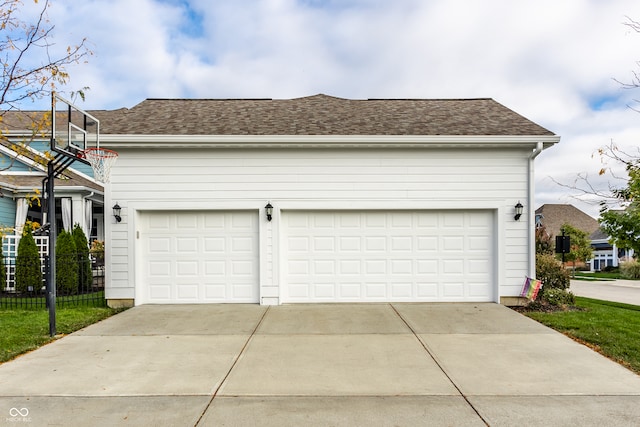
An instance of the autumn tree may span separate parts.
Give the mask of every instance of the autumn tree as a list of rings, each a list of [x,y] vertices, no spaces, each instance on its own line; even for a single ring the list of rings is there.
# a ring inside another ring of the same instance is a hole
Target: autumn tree
[[[69,65],[81,62],[92,53],[86,47],[86,39],[81,39],[77,45],[64,47],[58,46],[52,41],[55,27],[49,20],[48,13],[52,1],[24,0],[0,0],[0,69],[2,73],[0,80],[0,139],[6,141],[8,130],[13,129],[30,132],[31,136],[20,141],[24,146],[39,136],[44,136],[50,125],[50,114],[37,114],[24,112],[26,106],[38,100],[49,97],[52,93],[69,82],[69,75],[66,69]],[[20,146],[15,143],[13,147],[20,153]],[[75,93],[84,98],[82,89]]]
[[[579,262],[585,262],[593,257],[593,250],[592,250],[588,233],[573,226],[567,223],[566,223],[561,226],[560,230],[563,235],[569,236],[570,240],[570,252],[566,254],[564,259],[574,263],[574,270],[575,268],[575,264]]]
[[[640,152],[636,155],[629,155],[618,150],[615,153],[617,161],[625,166],[628,177],[626,186],[612,189],[612,195],[619,202],[619,206],[611,206],[605,203],[601,204],[600,223],[602,230],[610,236],[611,242],[616,244],[619,248],[628,248],[633,249],[636,254],[640,252]]]

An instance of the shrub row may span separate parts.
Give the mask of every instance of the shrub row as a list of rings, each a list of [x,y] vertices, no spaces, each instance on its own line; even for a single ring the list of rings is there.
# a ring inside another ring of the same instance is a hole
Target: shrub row
[[[86,236],[78,224],[71,233],[62,230],[56,240],[56,291],[62,294],[74,294],[83,289],[89,289],[92,283],[92,273],[88,242]],[[15,290],[19,293],[38,291],[42,288],[43,284],[42,266],[38,249],[29,226],[26,226],[19,243],[15,265]],[[7,280],[4,259],[0,244],[0,289],[7,289]]]

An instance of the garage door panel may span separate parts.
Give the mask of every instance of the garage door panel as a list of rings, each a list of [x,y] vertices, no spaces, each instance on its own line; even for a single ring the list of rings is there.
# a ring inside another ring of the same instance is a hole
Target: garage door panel
[[[467,238],[468,246],[467,250],[472,251],[479,251],[484,252],[491,247],[491,242],[489,236],[470,236]]]
[[[446,298],[452,298],[460,300],[464,299],[464,284],[460,282],[458,283],[444,283],[442,287],[442,295]]]
[[[222,260],[217,261],[205,261],[205,273],[209,278],[214,277],[224,277],[226,273],[226,269],[225,267],[226,263]]]
[[[492,213],[488,211],[468,212],[447,211],[391,212],[369,211],[329,211],[319,212],[283,211],[283,252],[284,302],[345,301],[492,301]]]
[[[176,288],[177,298],[183,300],[190,300],[194,302],[198,299],[198,284],[178,284]]]
[[[179,231],[187,231],[196,230],[198,227],[198,219],[197,214],[184,213],[175,217],[176,229]]]
[[[207,252],[224,253],[226,247],[225,242],[225,237],[204,237],[203,239],[204,247],[204,251]]]
[[[225,217],[220,215],[216,212],[209,213],[203,213],[203,226],[204,230],[217,230],[219,231],[225,228]]]
[[[171,229],[171,218],[166,216],[160,215],[150,215],[147,219],[147,226],[150,231],[165,231]]]
[[[189,253],[195,253],[199,251],[198,244],[198,238],[193,237],[189,238],[176,238],[177,251],[182,254]]]
[[[148,253],[171,253],[172,250],[171,245],[171,239],[164,237],[160,238],[156,237],[149,237],[145,248]]]
[[[143,287],[139,292],[141,303],[191,303],[224,302],[254,303],[259,301],[258,223],[257,213],[243,211],[213,212],[151,212],[142,214],[141,222],[142,260],[144,275],[139,286]]]
[[[418,283],[416,288],[417,292],[418,299],[436,300],[438,296],[438,283]]]
[[[216,284],[205,284],[204,286],[205,298],[208,300],[227,300],[226,289],[226,285],[223,283],[218,283]]]

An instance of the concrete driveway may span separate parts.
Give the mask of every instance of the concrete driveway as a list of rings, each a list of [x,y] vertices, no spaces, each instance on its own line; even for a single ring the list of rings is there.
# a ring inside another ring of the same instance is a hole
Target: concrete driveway
[[[0,425],[30,425],[101,426],[124,425],[185,426],[288,426],[292,425],[461,426],[637,425],[640,416],[640,377],[583,346],[503,306],[495,304],[393,304],[266,306],[242,305],[140,306],[129,310],[0,366]]]

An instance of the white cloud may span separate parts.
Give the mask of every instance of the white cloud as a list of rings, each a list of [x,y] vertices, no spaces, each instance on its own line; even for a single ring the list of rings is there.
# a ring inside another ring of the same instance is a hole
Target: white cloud
[[[623,90],[613,79],[629,79],[639,60],[640,35],[624,26],[625,14],[640,21],[640,4],[631,0],[540,0],[535,2],[446,0],[261,0],[213,1],[205,0],[121,0],[77,2],[58,0],[50,10],[61,46],[87,36],[95,53],[89,63],[71,67],[73,89],[89,85],[88,108],[109,108],[130,107],[148,97],[259,97],[288,98],[321,93],[350,98],[388,97],[439,98],[491,97],[562,136],[562,142],[536,159],[538,203],[572,203],[567,190],[550,182],[549,175],[560,181],[570,181],[579,172],[597,173],[600,164],[591,154],[612,139],[623,146],[635,146],[640,136],[640,116],[626,107],[640,92]]]

